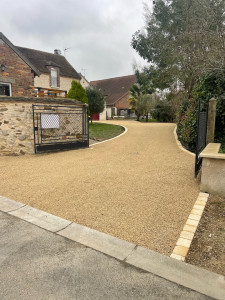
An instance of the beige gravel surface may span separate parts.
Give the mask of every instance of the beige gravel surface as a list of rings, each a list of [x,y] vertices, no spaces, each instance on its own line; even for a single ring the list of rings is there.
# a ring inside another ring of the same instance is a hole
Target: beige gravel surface
[[[194,163],[194,157],[184,152],[178,148],[173,135],[175,124],[149,123],[141,123],[134,121],[111,121],[111,123],[124,125],[128,128],[128,132],[119,138],[84,149],[53,153],[15,157],[0,157],[0,195],[13,199],[89,227],[168,255],[172,253],[174,247],[199,193],[199,186],[193,177]]]

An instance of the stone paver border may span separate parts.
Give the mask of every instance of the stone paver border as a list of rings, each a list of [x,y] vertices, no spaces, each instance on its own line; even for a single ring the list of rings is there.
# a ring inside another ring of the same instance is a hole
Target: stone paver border
[[[192,241],[202,215],[208,199],[209,195],[210,194],[206,193],[200,192],[198,197],[189,216],[185,225],[184,226],[183,231],[182,231],[174,249],[170,257],[184,262],[187,255]]]
[[[174,136],[177,144],[180,149],[185,152],[193,156],[195,156],[195,154],[191,152],[184,148],[178,138],[177,131],[177,124],[174,130]]]
[[[14,216],[49,231],[79,243],[96,250],[141,269],[161,277],[165,279],[219,300],[225,299],[225,280],[224,276],[196,267],[139,246],[103,233],[58,217],[53,215],[7,198],[0,196],[0,211]],[[195,211],[191,211],[193,216],[198,216],[202,208],[207,201],[205,193],[200,193],[196,203]],[[186,239],[192,231],[184,230],[185,233],[181,239]],[[184,226],[194,227],[191,222],[197,222],[196,217]]]

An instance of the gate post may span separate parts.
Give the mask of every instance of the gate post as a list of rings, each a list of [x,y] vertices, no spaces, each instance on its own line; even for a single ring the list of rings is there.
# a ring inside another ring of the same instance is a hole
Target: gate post
[[[215,98],[211,98],[209,101],[208,111],[208,115],[207,132],[207,136],[206,140],[207,144],[210,143],[214,143],[215,130],[216,112],[216,100]]]

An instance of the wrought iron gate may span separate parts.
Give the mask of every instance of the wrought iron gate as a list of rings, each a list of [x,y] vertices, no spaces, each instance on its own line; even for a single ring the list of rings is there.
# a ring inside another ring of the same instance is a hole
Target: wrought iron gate
[[[33,111],[34,144],[35,153],[44,151],[55,150],[72,149],[82,147],[89,147],[89,139],[88,116],[88,110],[87,106],[73,106],[69,105],[65,106],[61,105],[43,105],[32,105]]]
[[[198,106],[198,119],[197,128],[196,145],[196,149],[195,168],[195,178],[196,178],[201,168],[202,164],[202,158],[199,157],[200,154],[206,146],[207,129],[208,111],[208,104],[200,100],[199,99]]]

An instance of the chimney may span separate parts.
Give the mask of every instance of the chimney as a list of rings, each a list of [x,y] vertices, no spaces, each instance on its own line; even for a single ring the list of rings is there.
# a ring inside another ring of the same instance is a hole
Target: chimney
[[[57,49],[55,49],[54,52],[54,54],[59,55],[61,55],[61,50]]]

